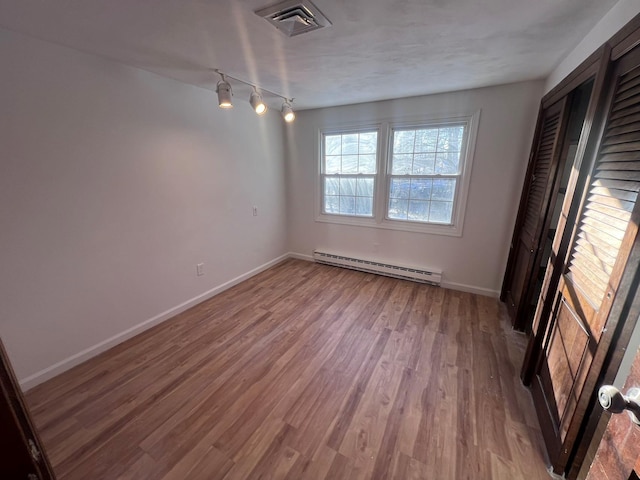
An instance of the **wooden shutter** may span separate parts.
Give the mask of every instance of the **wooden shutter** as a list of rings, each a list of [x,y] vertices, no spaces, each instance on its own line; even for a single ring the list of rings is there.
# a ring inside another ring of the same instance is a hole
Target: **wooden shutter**
[[[640,67],[620,77],[614,98],[610,115],[585,204],[574,247],[571,254],[568,270],[574,282],[595,306],[599,305],[604,297],[614,265],[640,189]]]
[[[535,165],[527,199],[527,206],[523,223],[523,227],[522,234],[527,236],[532,242],[535,241],[536,234],[540,223],[540,218],[542,209],[547,196],[548,181],[551,173],[553,164],[554,148],[558,135],[562,112],[562,108],[550,108],[548,114],[544,119],[541,133],[540,142],[536,156]]]

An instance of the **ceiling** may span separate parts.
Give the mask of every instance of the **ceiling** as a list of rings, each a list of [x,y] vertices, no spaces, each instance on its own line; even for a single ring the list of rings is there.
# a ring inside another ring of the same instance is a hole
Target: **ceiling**
[[[215,68],[288,97],[295,97],[294,107],[298,109],[331,106],[465,89],[546,77],[565,54],[575,46],[617,1],[613,0],[314,0],[316,5],[332,23],[331,27],[289,38],[252,12],[274,2],[266,0],[0,0],[0,26],[45,40],[102,56],[187,83],[214,90],[218,79],[210,70]],[[236,97],[243,93],[236,88]]]

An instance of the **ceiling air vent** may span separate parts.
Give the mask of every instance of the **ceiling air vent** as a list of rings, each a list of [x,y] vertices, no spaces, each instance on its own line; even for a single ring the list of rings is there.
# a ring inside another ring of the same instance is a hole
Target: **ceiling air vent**
[[[287,0],[278,4],[255,11],[255,14],[266,19],[284,34],[290,37],[298,35],[329,26],[331,26],[331,22],[326,18],[314,4],[307,0]]]

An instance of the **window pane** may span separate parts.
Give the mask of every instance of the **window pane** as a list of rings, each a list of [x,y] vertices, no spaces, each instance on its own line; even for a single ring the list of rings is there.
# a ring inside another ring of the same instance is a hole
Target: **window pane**
[[[448,153],[438,153],[436,157],[436,173],[443,174],[457,174],[459,170],[459,164],[460,152],[450,152]]]
[[[412,200],[409,202],[408,215],[408,219],[416,221],[429,221],[429,202],[427,201]]]
[[[358,155],[342,155],[342,168],[340,173],[347,174],[354,174],[358,172]]]
[[[432,188],[432,179],[411,179],[410,196],[411,199],[426,200],[430,200],[431,196]]]
[[[342,153],[341,149],[342,139],[342,135],[325,135],[325,155],[339,155]]]
[[[453,201],[454,197],[456,180],[454,179],[434,179],[433,182],[432,196],[432,200],[438,200]]]
[[[348,196],[340,196],[340,213],[348,215],[356,215],[356,210],[355,204],[356,197]]]
[[[354,196],[356,192],[356,178],[340,178],[340,195]]]
[[[393,153],[410,153],[414,151],[415,131],[413,130],[401,130],[399,131],[395,131],[393,135]]]
[[[339,195],[339,179],[337,178],[325,178],[324,181],[325,181],[324,188],[324,194],[329,196],[338,195]]]
[[[325,169],[324,173],[333,174],[340,173],[341,167],[341,156],[325,156]]]
[[[392,162],[392,175],[399,175],[410,174],[412,170],[413,154],[394,154]]]
[[[439,129],[438,145],[438,151],[460,151],[462,142],[464,127],[462,126],[454,126],[452,127],[445,127]]]
[[[438,133],[438,128],[432,129],[416,130],[415,152],[435,152],[437,147]]]
[[[359,134],[348,134],[346,135],[342,135],[342,155],[349,154],[358,154],[358,148]]]
[[[369,174],[376,174],[376,158],[375,154],[373,155],[359,155],[358,173]]]
[[[415,154],[413,159],[413,163],[412,174],[417,175],[430,175],[435,173],[435,161],[436,157],[435,153],[422,153],[420,154]]]
[[[322,162],[323,183],[322,196],[323,213],[345,215],[373,216],[375,177],[378,159],[377,155],[378,137],[378,131],[359,132],[338,134],[324,134],[324,152]]]
[[[331,213],[338,214],[339,212],[339,197],[337,196],[329,196],[325,195],[324,202],[324,212],[327,213]]]
[[[372,197],[356,197],[356,215],[363,216],[372,216],[373,199]]]
[[[453,204],[452,202],[448,202],[432,201],[430,210],[429,221],[433,222],[450,224],[452,220],[452,208]]]
[[[357,178],[357,185],[356,192],[357,196],[373,197],[374,179],[370,178]]]
[[[375,154],[377,150],[377,132],[368,132],[366,133],[360,133],[359,150],[359,154]]]
[[[407,220],[408,205],[408,201],[404,200],[391,198],[389,202],[389,208],[388,215],[390,219],[395,219]]]
[[[461,159],[465,137],[465,124],[418,128],[414,130],[408,129],[393,130],[390,172],[392,176],[390,182],[388,218],[424,222],[451,224],[454,200],[456,192],[457,178],[447,177],[428,178],[435,175],[450,176],[459,176],[462,170]]]
[[[390,198],[393,199],[409,199],[411,181],[410,179],[391,179]]]

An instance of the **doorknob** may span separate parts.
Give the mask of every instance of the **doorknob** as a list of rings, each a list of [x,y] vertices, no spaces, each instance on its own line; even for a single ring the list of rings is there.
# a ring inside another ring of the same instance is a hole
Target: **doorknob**
[[[628,410],[629,415],[636,424],[640,425],[640,388],[630,388],[625,397],[617,388],[611,385],[605,385],[600,388],[598,394],[599,401],[604,410],[614,413],[621,413],[625,410]]]

